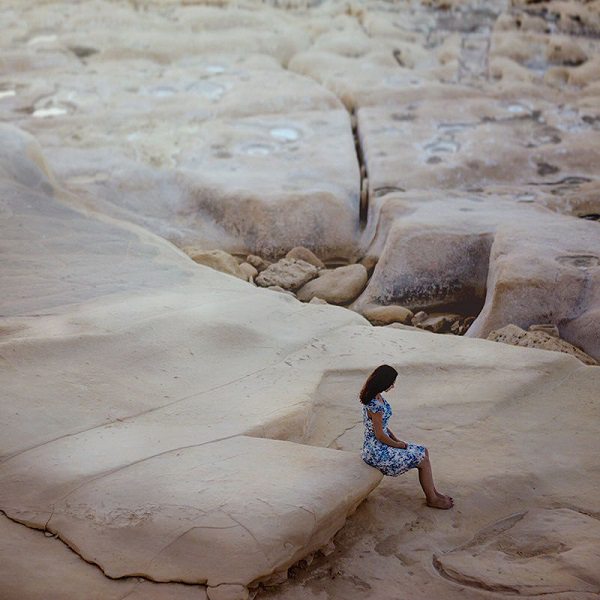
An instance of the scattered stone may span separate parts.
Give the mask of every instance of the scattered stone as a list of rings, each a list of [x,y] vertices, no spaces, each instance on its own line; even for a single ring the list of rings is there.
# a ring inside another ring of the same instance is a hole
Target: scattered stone
[[[526,331],[514,324],[510,324],[502,328],[491,332],[486,339],[512,345],[561,352],[574,356],[586,365],[590,365],[597,366],[599,363],[593,358],[578,348],[569,343],[541,330]]]
[[[202,248],[197,246],[188,246],[181,249],[193,260],[197,263],[247,281],[247,277],[241,269],[235,257],[221,250],[206,251]]]
[[[458,315],[440,315],[429,317],[418,323],[417,322],[417,327],[429,330],[435,333],[440,333],[449,332],[452,325],[456,320],[460,318]]]
[[[425,320],[428,316],[426,312],[424,311],[420,311],[416,313],[415,313],[411,320],[411,325],[415,326]]]
[[[259,272],[261,272],[269,267],[271,264],[270,262],[257,255],[247,255],[246,262],[255,268]]]
[[[258,274],[258,270],[253,266],[246,262],[242,262],[239,266],[240,271],[246,276],[248,281],[252,281]]]
[[[283,293],[292,297],[296,298],[296,294],[295,294],[291,291],[285,289],[280,286],[269,286],[265,289],[276,292],[281,293]]]
[[[283,258],[276,263],[272,264],[258,275],[255,280],[257,284],[262,287],[266,287],[279,286],[286,290],[291,291],[296,290],[317,276],[318,270],[315,266],[305,261],[287,258]]]
[[[396,305],[389,305],[387,306],[375,306],[366,308],[361,311],[361,314],[374,325],[387,325],[393,323],[401,323],[406,324],[410,323],[413,316],[413,312],[404,307]]]
[[[476,317],[475,316],[472,316],[465,318],[464,323],[463,322],[465,329],[468,329],[476,319]]]
[[[329,270],[322,270],[317,278],[305,284],[298,292],[298,298],[302,301],[308,301],[317,296],[332,304],[347,304],[356,298],[364,288],[367,282],[367,271],[363,265],[357,264],[353,264]]]
[[[368,275],[371,275],[378,261],[378,257],[371,255],[367,255],[359,261],[359,264],[362,264],[367,270]]]
[[[528,327],[528,331],[532,332],[533,331],[541,331],[550,335],[557,338],[560,338],[559,330],[557,326],[552,324],[534,324]]]
[[[298,260],[302,260],[309,263],[320,269],[326,268],[324,264],[313,252],[308,249],[304,247],[299,246],[294,248],[287,253],[286,258]]]
[[[307,303],[311,304],[320,305],[325,305],[329,304],[329,303],[321,298],[315,296]]]
[[[328,556],[335,552],[335,545],[332,539],[328,544],[323,547],[320,551],[324,556]]]

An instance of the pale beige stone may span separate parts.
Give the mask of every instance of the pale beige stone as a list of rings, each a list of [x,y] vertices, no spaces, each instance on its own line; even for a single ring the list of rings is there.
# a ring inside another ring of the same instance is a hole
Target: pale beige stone
[[[220,250],[205,251],[202,247],[192,246],[181,248],[193,261],[197,263],[227,274],[232,275],[240,279],[247,280],[247,274],[243,271],[234,257],[224,251]]]
[[[323,262],[312,252],[308,249],[303,247],[295,247],[286,254],[286,258],[289,258],[298,260],[302,260],[309,263],[313,265],[319,269],[323,269],[325,266]]]
[[[596,566],[600,554],[598,550],[597,521],[591,516],[572,508],[562,507],[553,509],[538,509],[522,512],[493,524],[482,530],[476,538],[464,548],[458,548],[435,558],[434,564],[443,575],[458,583],[466,583],[471,586],[478,584],[488,590],[529,594],[564,593],[575,595],[595,592],[600,584]]]
[[[356,298],[364,288],[367,282],[367,272],[364,266],[359,264],[353,264],[332,269],[321,270],[318,277],[307,283],[300,288],[297,293],[298,298],[302,301],[307,302],[316,296],[332,304],[347,304]]]
[[[240,271],[244,274],[246,278],[250,281],[258,275],[258,270],[253,266],[246,262],[242,262],[239,266]]]
[[[318,270],[315,266],[302,260],[284,258],[273,264],[259,274],[256,278],[257,285],[264,287],[278,286],[288,291],[295,291],[309,281],[317,276]]]
[[[267,268],[272,263],[266,260],[259,256],[253,255],[248,255],[246,260],[248,264],[254,267],[259,272],[261,272]]]
[[[600,161],[600,133],[584,122],[577,128],[572,127],[570,116],[556,112],[553,105],[547,101],[493,100],[484,96],[465,99],[423,100],[419,103],[361,108],[358,112],[358,127],[369,178],[369,194],[371,198],[395,191],[425,189],[463,190],[501,184],[545,183],[560,180],[568,176],[595,178],[596,166]],[[571,72],[578,72],[593,61],[589,61]],[[551,127],[546,123],[545,115],[553,121]]]
[[[0,518],[0,546],[2,553],[0,564],[0,586],[3,600],[81,600],[83,593],[87,600],[121,600],[126,597],[132,600],[208,600],[204,586],[187,586],[179,584],[158,584],[137,578],[117,580],[107,578],[97,566],[89,564],[54,536],[46,537],[44,533],[13,522],[3,515]]]
[[[416,327],[422,328],[437,333],[449,332],[451,327],[460,317],[459,315],[432,315],[417,323]]]
[[[554,335],[538,329],[530,329],[526,331],[515,325],[511,324],[497,330],[491,331],[487,337],[488,340],[519,346],[567,353],[574,356],[584,364],[597,366],[599,363],[580,349]]]
[[[375,306],[362,309],[361,314],[374,325],[387,325],[391,323],[400,323],[409,324],[413,316],[413,312],[404,307],[395,305],[389,305],[387,306]]]
[[[600,372],[562,353],[539,352],[480,340],[369,326],[360,315],[336,307],[308,306],[196,266],[148,229],[177,244],[281,257],[294,245],[307,244],[328,262],[394,254],[398,226],[440,237],[440,247],[429,248],[433,266],[443,256],[443,235],[505,237],[505,227],[522,226],[508,265],[524,277],[508,283],[504,316],[543,304],[543,314],[525,315],[519,325],[551,321],[591,347],[597,343],[599,315],[592,245],[580,254],[568,230],[577,220],[555,214],[551,222],[534,205],[577,216],[596,215],[598,80],[598,3],[513,1],[510,6],[445,0],[420,3],[279,2],[206,5],[159,0],[125,3],[22,0],[2,9],[0,108],[4,119],[36,134],[52,166],[74,196],[63,195],[32,142],[3,136],[0,146],[2,307],[0,325],[2,407],[0,508],[41,529],[65,497],[106,485],[108,472],[115,478],[184,457],[173,455],[245,436],[291,440],[357,456],[362,443],[362,412],[356,396],[367,374],[383,360],[399,368],[399,386],[389,394],[394,432],[430,448],[439,490],[453,494],[457,505],[450,515],[424,508],[414,474],[385,480],[336,537],[336,553],[267,594],[273,600],[371,597],[457,600],[496,593],[593,596],[599,540],[589,515],[598,513],[597,406]],[[81,600],[81,589],[92,598],[205,598],[205,587],[106,578],[53,538],[67,554],[22,546],[23,533],[40,534],[17,525],[19,544],[1,529],[0,589],[12,600]],[[288,119],[301,113],[325,115],[321,136],[276,147],[277,161],[264,154],[243,166],[241,129],[281,119],[280,136],[289,136]],[[350,125],[343,111],[339,127],[330,127],[343,102],[349,108],[389,105],[406,131],[389,130],[384,118],[359,140],[370,152],[360,185]],[[542,280],[539,296],[532,292],[557,258],[569,257],[579,298],[565,293],[560,272],[556,291]],[[162,510],[174,510],[170,530],[153,529],[151,544],[182,532],[180,495],[151,490]],[[547,64],[578,57],[552,47],[558,33],[592,59],[579,66]],[[70,505],[90,525],[103,515],[100,497],[92,497],[88,507]],[[492,261],[488,291],[493,306],[502,285]],[[511,33],[502,44],[487,51],[491,28]],[[391,203],[382,201],[399,186],[418,197]],[[124,513],[113,513],[106,531],[131,526]],[[458,263],[449,262],[446,280],[464,284]],[[149,567],[170,569],[168,548]],[[319,495],[319,472],[302,493]],[[432,561],[449,569],[441,577],[432,572]],[[107,545],[112,557],[132,547]],[[260,580],[274,583],[287,566]],[[228,591],[247,594],[236,578]],[[478,188],[468,200],[455,191]],[[339,482],[338,496],[345,497],[347,481]],[[220,161],[240,164],[237,173]],[[81,563],[96,574],[82,576]],[[491,189],[510,183],[502,194]]]
[[[597,224],[586,220],[540,213],[535,228],[522,221],[502,224],[496,233],[491,251],[486,300],[483,309],[469,330],[468,336],[487,337],[491,332],[511,323],[523,328],[550,319],[559,325],[561,338],[579,348],[596,360],[600,358],[600,322],[597,318],[600,307],[600,238]]]

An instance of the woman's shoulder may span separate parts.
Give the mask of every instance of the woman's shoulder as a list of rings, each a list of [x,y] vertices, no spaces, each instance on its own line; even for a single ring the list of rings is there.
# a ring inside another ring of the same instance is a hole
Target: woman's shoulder
[[[374,397],[369,403],[365,405],[366,409],[373,413],[383,411],[385,404],[385,400]]]

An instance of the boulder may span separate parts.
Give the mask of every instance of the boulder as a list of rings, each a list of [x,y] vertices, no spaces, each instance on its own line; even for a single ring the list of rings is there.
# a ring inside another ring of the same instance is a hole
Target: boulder
[[[256,277],[255,283],[262,287],[267,287],[278,286],[288,291],[294,291],[296,290],[317,276],[319,270],[315,266],[302,260],[284,258],[269,266]]]
[[[367,282],[367,271],[363,265],[359,264],[353,264],[329,270],[321,270],[318,277],[307,283],[297,293],[299,300],[307,302],[316,296],[332,304],[347,304],[356,298],[364,288]]]
[[[259,256],[255,255],[247,255],[246,262],[256,269],[259,272],[261,272],[267,268],[272,264],[271,262],[266,260]]]
[[[295,247],[286,254],[286,258],[289,258],[298,260],[302,260],[309,263],[320,269],[326,268],[325,267],[324,263],[312,252],[308,249],[303,247]]]
[[[420,311],[416,313],[415,313],[411,320],[411,325],[415,326],[425,320],[428,316],[426,312],[424,311]]]
[[[393,323],[398,323],[409,324],[414,314],[408,309],[404,307],[395,305],[389,305],[387,306],[376,306],[368,307],[362,310],[361,314],[374,325],[387,325]]]
[[[247,262],[244,262],[239,265],[239,269],[245,276],[248,281],[252,281],[258,274],[258,270],[253,266]]]
[[[181,249],[197,263],[227,274],[232,275],[240,279],[247,280],[248,278],[246,274],[240,267],[235,257],[221,250],[206,251],[200,247],[194,246],[188,246]]]
[[[450,331],[452,325],[460,319],[460,315],[433,315],[417,323],[417,327],[431,331],[435,333],[444,333]]]
[[[578,348],[567,342],[556,337],[556,336],[541,330],[532,330],[526,331],[513,324],[510,324],[498,330],[491,331],[486,339],[522,347],[535,348],[564,353],[572,355],[585,364],[595,366],[599,364],[596,360]]]
[[[467,333],[469,337],[486,337],[493,331],[511,323],[525,329],[533,324],[549,322],[557,324],[562,339],[579,348],[596,360],[600,360],[600,244],[599,225],[591,221],[549,213],[539,213],[535,228],[532,223],[522,220],[503,224],[499,227],[491,250],[486,299],[482,311]]]

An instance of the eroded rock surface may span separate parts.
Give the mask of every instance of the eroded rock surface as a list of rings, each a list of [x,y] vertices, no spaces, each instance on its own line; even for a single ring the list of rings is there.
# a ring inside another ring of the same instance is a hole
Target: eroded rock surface
[[[373,328],[360,315],[313,300],[309,306],[195,264],[168,242],[249,256],[243,279],[254,278],[296,245],[311,249],[330,267],[360,261],[373,277],[353,308],[389,317],[396,306],[461,313],[451,326],[463,331],[483,307],[469,335],[482,337],[507,324],[554,324],[561,336],[598,358],[598,141],[600,117],[599,14],[596,2],[451,1],[338,3],[303,1],[209,5],[147,0],[114,4],[22,1],[1,6],[0,107],[4,120],[34,135],[39,142],[3,127],[0,146],[2,281],[0,320],[1,390],[0,509],[23,525],[2,520],[0,587],[9,600],[80,599],[82,588],[90,598],[148,598],[246,600],[251,577],[279,586],[260,593],[271,599],[380,598],[460,599],[489,597],[486,587],[506,593],[597,596],[597,460],[597,394],[600,371],[565,355],[409,330],[407,325]],[[449,516],[425,509],[413,474],[381,483],[332,543],[327,539],[380,477],[356,458],[363,438],[357,393],[370,369],[383,361],[398,366],[401,374],[392,403],[402,436],[429,446],[439,487],[453,495],[458,505]],[[132,579],[111,580],[75,552],[110,570],[128,564],[132,571],[194,582],[211,576],[218,585],[184,585]],[[289,562],[327,542],[327,553],[284,582]],[[222,544],[220,556],[196,561],[206,533]],[[511,515],[526,515],[503,533],[493,527]],[[433,558],[455,583],[430,573]],[[153,488],[146,473],[170,483]],[[289,487],[269,485],[282,472]],[[55,539],[27,527],[56,530]],[[320,465],[309,479],[304,465]],[[520,582],[509,581],[516,563]],[[221,479],[230,495],[218,496]]]
[[[508,325],[500,329],[490,332],[487,338],[489,340],[525,347],[536,348],[553,351],[563,352],[574,356],[586,365],[598,365],[598,362],[584,352],[574,346],[552,334],[539,329],[526,331],[515,325]]]

